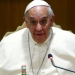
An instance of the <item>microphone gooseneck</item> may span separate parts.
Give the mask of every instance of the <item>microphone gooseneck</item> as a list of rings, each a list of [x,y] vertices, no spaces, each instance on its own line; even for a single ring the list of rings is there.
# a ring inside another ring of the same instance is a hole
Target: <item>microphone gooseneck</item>
[[[62,69],[68,71],[75,73],[75,71],[64,68],[60,67],[55,65],[53,61],[53,57],[52,54],[48,54],[48,58],[50,59],[52,64],[54,67]]]

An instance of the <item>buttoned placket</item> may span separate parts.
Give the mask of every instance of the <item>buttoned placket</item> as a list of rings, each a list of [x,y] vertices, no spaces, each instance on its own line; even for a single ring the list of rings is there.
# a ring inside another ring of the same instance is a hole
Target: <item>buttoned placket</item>
[[[33,51],[31,52],[32,54],[31,53],[32,57],[32,61],[34,73],[36,75],[36,74],[38,71],[42,63],[43,66],[42,62],[46,52],[47,48],[46,44],[42,45],[38,45],[36,44],[35,44],[33,49],[32,47]]]

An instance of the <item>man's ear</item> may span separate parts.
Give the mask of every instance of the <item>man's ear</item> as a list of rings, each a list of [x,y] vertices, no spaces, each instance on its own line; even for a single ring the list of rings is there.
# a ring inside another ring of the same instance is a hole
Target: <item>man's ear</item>
[[[54,14],[51,18],[51,26],[52,24],[52,27],[55,20],[55,16]]]
[[[24,18],[26,17],[23,18],[25,23],[26,23],[26,27],[28,28],[27,20]]]

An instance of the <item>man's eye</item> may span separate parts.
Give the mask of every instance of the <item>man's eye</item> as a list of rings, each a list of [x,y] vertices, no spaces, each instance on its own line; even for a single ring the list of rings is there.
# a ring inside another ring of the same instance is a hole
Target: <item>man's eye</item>
[[[35,25],[36,23],[36,21],[31,21],[31,24]]]
[[[44,25],[48,22],[46,20],[42,20],[41,23],[41,25]]]

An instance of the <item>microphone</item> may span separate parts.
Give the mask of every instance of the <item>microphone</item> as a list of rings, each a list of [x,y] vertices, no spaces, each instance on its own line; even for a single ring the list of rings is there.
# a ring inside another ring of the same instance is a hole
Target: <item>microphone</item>
[[[54,67],[62,69],[68,71],[75,73],[75,71],[68,69],[60,67],[55,65],[53,61],[53,57],[52,54],[48,54],[48,58],[50,59],[52,64]]]

